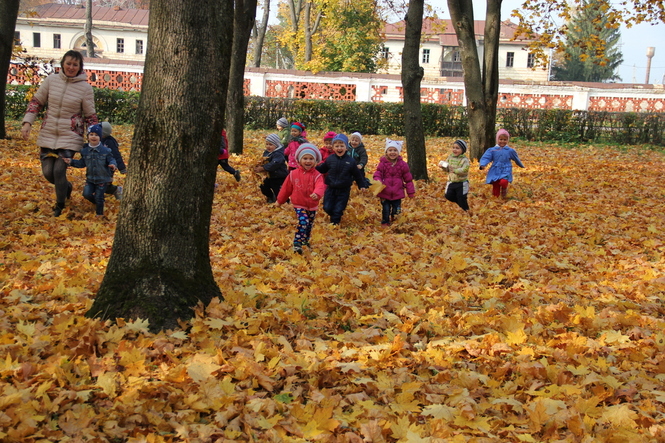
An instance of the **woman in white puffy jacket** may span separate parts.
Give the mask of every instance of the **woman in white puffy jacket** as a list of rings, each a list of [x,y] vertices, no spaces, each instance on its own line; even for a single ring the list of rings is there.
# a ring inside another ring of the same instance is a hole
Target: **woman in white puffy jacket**
[[[71,196],[72,184],[68,182],[66,174],[67,166],[62,158],[71,158],[83,147],[86,128],[99,122],[95,110],[93,88],[87,81],[87,76],[83,71],[83,57],[78,51],[70,50],[62,58],[59,72],[48,76],[42,83],[30,102],[23,120],[21,132],[26,141],[29,137],[32,126],[38,114],[43,108],[47,107],[37,141],[40,151],[40,159],[44,177],[55,186],[56,204],[53,210],[56,217],[60,215],[65,206],[65,201]]]

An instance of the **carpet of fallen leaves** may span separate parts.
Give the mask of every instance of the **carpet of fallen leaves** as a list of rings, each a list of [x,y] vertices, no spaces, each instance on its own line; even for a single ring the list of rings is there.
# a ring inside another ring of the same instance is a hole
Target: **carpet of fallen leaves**
[[[95,218],[93,205],[81,198],[84,170],[69,170],[76,192],[61,218],[51,216],[52,188],[41,175],[34,138],[24,143],[15,124],[10,133],[15,139],[1,141],[0,204],[3,225],[0,238],[0,440],[28,442],[531,442],[630,442],[665,441],[665,327],[664,310],[665,156],[648,148],[576,147],[512,143],[528,169],[517,169],[507,202],[494,200],[475,161],[472,166],[471,220],[444,198],[445,176],[434,165],[448,155],[451,139],[427,140],[431,181],[417,184],[417,198],[403,201],[403,213],[392,227],[381,229],[378,199],[355,190],[341,226],[332,228],[322,210],[314,226],[312,249],[301,256],[290,251],[295,219],[291,206],[267,205],[258,190],[260,176],[248,171],[260,159],[265,132],[248,132],[245,154],[229,160],[244,173],[240,184],[219,168],[213,212],[210,251],[214,272],[226,299],[197,309],[195,318],[178,330],[151,334],[142,320],[112,324],[83,317],[100,283],[111,249],[119,202],[108,198],[105,219]],[[366,137],[371,173],[383,151],[383,137]],[[114,128],[130,169],[131,126]]]

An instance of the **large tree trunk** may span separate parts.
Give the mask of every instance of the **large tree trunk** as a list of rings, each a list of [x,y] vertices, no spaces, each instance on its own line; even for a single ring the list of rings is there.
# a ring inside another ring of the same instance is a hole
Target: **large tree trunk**
[[[484,88],[477,48],[474,29],[473,7],[472,0],[448,0],[448,4],[453,26],[456,32],[460,48],[464,75],[465,93],[467,100],[467,111],[469,123],[469,158],[479,158],[484,151],[487,130],[486,125],[487,109],[486,109]]]
[[[86,21],[84,27],[84,32],[86,39],[86,56],[90,58],[95,58],[95,53],[94,42],[92,36],[92,0],[86,0]]]
[[[502,0],[487,0],[487,5],[484,36],[484,64],[483,79],[485,99],[486,115],[486,127],[485,138],[483,148],[479,153],[478,158],[489,148],[495,145],[495,132],[497,107],[499,84],[499,64],[498,62],[501,19],[500,17]]]
[[[244,113],[244,76],[248,44],[256,13],[257,0],[235,0],[233,32],[234,33],[232,50],[228,96],[226,104],[226,118],[225,123],[229,144],[229,152],[239,154],[243,153]]]
[[[2,120],[0,126],[0,139],[5,139],[7,136],[5,125],[5,113],[6,101],[5,97],[6,89],[7,76],[10,64],[14,42],[15,27],[18,14],[20,0],[4,0],[0,2],[0,70],[3,74],[3,80],[0,89],[0,111]]]
[[[264,0],[263,7],[263,16],[260,25],[255,27],[256,33],[256,37],[254,49],[253,60],[253,66],[257,68],[261,66],[261,62],[263,49],[263,46],[268,25],[270,9],[270,0]]]
[[[313,56],[313,37],[318,30],[322,16],[322,11],[319,10],[313,24],[312,21],[311,15],[313,4],[311,1],[306,1],[304,19],[305,47],[304,62],[307,63],[311,61]]]
[[[209,231],[218,153],[224,112],[220,102],[225,104],[232,33],[231,18],[233,11],[231,0],[152,0],[144,80],[132,145],[131,163],[118,219],[112,252],[104,278],[88,316],[106,319],[148,319],[152,331],[178,327],[178,319],[189,319],[193,314],[192,308],[200,302],[207,304],[212,298],[221,296],[220,288],[214,280],[209,257]]]
[[[424,0],[410,0],[406,18],[405,41],[402,57],[402,68],[401,77],[403,89],[405,133],[409,166],[415,180],[428,180],[425,141],[422,119],[422,112],[420,99],[421,81],[424,76],[424,70],[419,64],[420,40],[421,36],[424,7]]]

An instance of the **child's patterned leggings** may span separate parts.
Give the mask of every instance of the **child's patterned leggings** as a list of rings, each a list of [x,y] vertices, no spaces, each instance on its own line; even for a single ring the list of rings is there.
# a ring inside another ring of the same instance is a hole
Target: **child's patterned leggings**
[[[293,244],[299,247],[304,246],[308,246],[312,228],[316,214],[316,211],[311,211],[301,208],[295,208],[297,219],[297,228]]]
[[[493,196],[497,197],[506,195],[507,189],[509,184],[508,180],[504,179],[502,179],[492,182],[493,188]]]

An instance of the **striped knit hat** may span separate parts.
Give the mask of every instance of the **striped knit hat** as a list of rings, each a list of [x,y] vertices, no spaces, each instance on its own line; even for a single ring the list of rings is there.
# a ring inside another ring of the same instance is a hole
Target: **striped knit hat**
[[[464,154],[467,150],[468,148],[466,142],[460,139],[455,141],[454,144],[458,145],[462,150],[462,154]]]
[[[313,156],[316,164],[320,163],[322,161],[322,157],[320,152],[318,148],[314,145],[310,143],[305,143],[300,145],[296,151],[296,156],[298,163],[304,155],[309,154]]]
[[[285,128],[289,127],[289,123],[287,119],[283,117],[279,119],[278,119],[276,123],[278,125],[283,128]]]
[[[277,148],[278,149],[282,147],[281,141],[279,136],[278,135],[273,133],[274,134],[271,134],[266,137],[266,141],[276,146]]]

